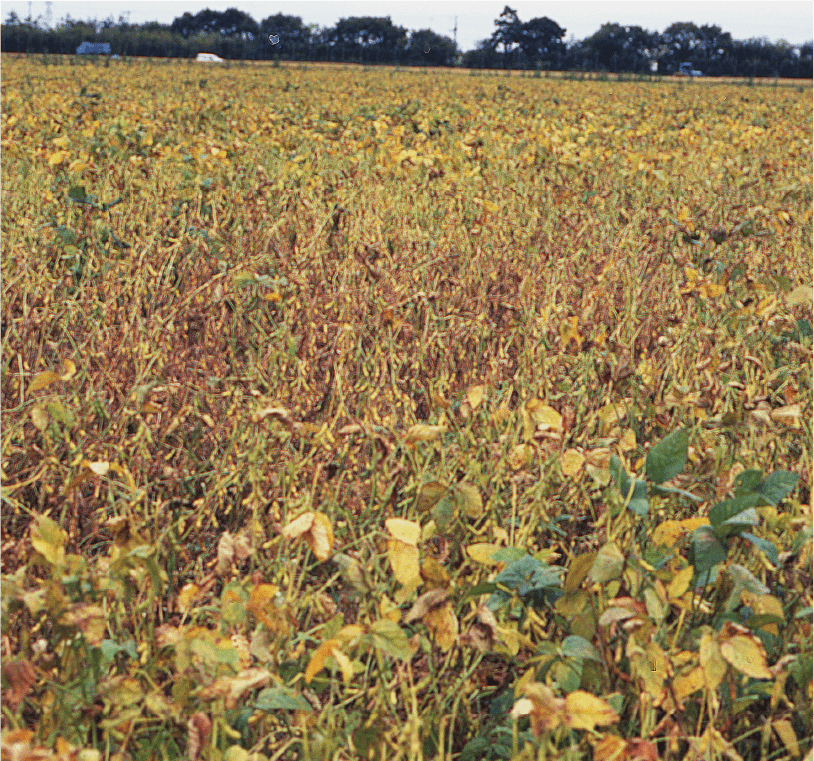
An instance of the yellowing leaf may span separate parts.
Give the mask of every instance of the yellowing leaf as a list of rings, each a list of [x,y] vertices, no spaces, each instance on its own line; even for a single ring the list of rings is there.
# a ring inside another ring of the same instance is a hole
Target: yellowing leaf
[[[401,611],[399,607],[385,595],[379,600],[379,612],[382,619],[391,621],[397,624],[401,617]]]
[[[56,166],[64,162],[70,155],[68,151],[62,150],[57,150],[50,154],[48,158],[48,162],[49,166]]]
[[[679,522],[682,527],[689,533],[692,534],[695,530],[701,526],[709,525],[709,521],[708,518],[702,517],[697,517],[693,518],[685,519]]]
[[[796,403],[775,409],[770,412],[770,416],[772,420],[788,427],[798,429],[801,427],[801,421],[802,411],[800,403]]]
[[[619,720],[619,716],[607,702],[585,691],[578,690],[569,694],[565,699],[565,710],[566,722],[571,728],[576,729],[594,730],[596,726],[603,726],[615,723]]]
[[[331,555],[334,539],[333,529],[329,518],[321,512],[316,512],[315,519],[311,531],[305,535],[305,539],[315,556],[321,561],[325,561]]]
[[[533,448],[527,444],[520,444],[515,446],[509,454],[508,460],[510,465],[514,470],[518,470],[524,467],[530,463],[533,455]]]
[[[585,457],[581,453],[574,449],[569,449],[564,452],[560,459],[560,463],[563,475],[572,477],[577,475],[580,471],[585,461]]]
[[[449,650],[457,639],[459,628],[458,620],[454,614],[451,602],[445,604],[431,610],[423,617],[423,622],[431,633],[437,645],[445,652]]]
[[[94,646],[99,646],[104,638],[107,626],[107,617],[105,612],[100,606],[83,603],[72,603],[63,616],[63,620],[76,627],[84,636],[88,643]]]
[[[563,350],[567,349],[570,342],[573,341],[578,349],[582,346],[582,338],[577,329],[578,323],[578,318],[574,316],[563,322],[560,326],[561,345]]]
[[[416,522],[410,521],[398,518],[390,518],[385,521],[386,528],[393,538],[409,545],[417,546],[421,533],[421,526]]]
[[[708,691],[714,692],[720,684],[726,673],[727,666],[725,661],[722,656],[720,647],[712,632],[708,630],[702,634],[699,646],[699,661],[704,673],[704,679]]]
[[[395,578],[405,587],[412,588],[419,586],[421,582],[419,570],[419,553],[417,547],[391,538],[388,542],[388,553]]]
[[[66,381],[72,378],[76,373],[77,369],[74,363],[69,359],[65,359],[63,362],[63,374],[59,380]]]
[[[437,481],[423,483],[419,489],[417,503],[417,508],[420,513],[424,513],[428,511],[437,504],[442,497],[449,491],[445,485]]]
[[[433,558],[427,558],[422,562],[420,573],[422,578],[429,589],[441,588],[446,589],[450,588],[450,578],[448,573],[444,567],[438,561]]]
[[[407,431],[405,441],[408,446],[413,446],[418,442],[434,441],[447,430],[446,426],[440,425],[433,425],[417,424],[410,427]]]
[[[590,573],[591,577],[595,582],[604,583],[610,580],[619,578],[622,574],[625,559],[623,554],[617,545],[612,542],[608,542],[599,550],[592,565]]]
[[[334,539],[332,526],[327,516],[320,512],[309,512],[303,514],[285,527],[282,533],[284,538],[303,538],[319,561],[324,561],[331,555]]]
[[[101,476],[107,475],[110,469],[110,462],[102,461],[91,462],[84,460],[82,464],[89,469],[95,474]]]
[[[673,680],[673,687],[676,697],[680,701],[704,687],[705,681],[704,670],[699,666],[692,669],[689,673],[676,676]]]
[[[723,658],[739,671],[753,678],[760,679],[771,679],[772,675],[766,664],[766,655],[763,647],[750,636],[737,634],[720,643],[720,650]]]
[[[37,515],[30,530],[31,543],[35,550],[43,556],[47,562],[56,566],[64,560],[66,543],[68,538],[67,533],[56,523],[48,517],[43,515]]]
[[[327,658],[333,655],[335,649],[338,649],[339,642],[335,639],[329,639],[322,643],[313,654],[309,662],[305,672],[305,679],[306,683],[310,683],[315,675],[324,668]]]
[[[685,533],[685,529],[678,521],[672,520],[667,520],[657,526],[653,532],[652,537],[653,542],[656,546],[670,548],[674,547]]]
[[[47,387],[55,382],[60,381],[60,376],[56,373],[52,371],[44,371],[37,374],[29,385],[28,390],[29,394]]]
[[[465,482],[460,482],[454,486],[454,491],[460,504],[462,510],[467,517],[475,519],[481,516],[483,508],[483,502],[479,491],[476,486]]]
[[[588,465],[601,469],[607,469],[609,465],[611,454],[611,450],[607,447],[601,447],[590,450],[584,454]]]
[[[525,698],[518,701],[512,711],[513,718],[523,715],[529,715],[532,731],[536,737],[540,737],[544,731],[550,731],[565,722],[565,700],[558,698],[548,686],[538,682],[534,682],[526,685],[523,690]]]
[[[769,594],[757,594],[747,591],[743,591],[742,596],[744,603],[750,607],[755,615],[770,615],[774,616],[785,621],[785,617],[782,604],[777,598]],[[759,628],[775,636],[779,636],[779,629],[777,624],[772,622],[767,622]]]
[[[197,599],[200,589],[195,583],[188,583],[183,586],[178,595],[178,607],[182,614],[186,614],[190,611],[195,600]]]
[[[626,758],[644,761],[648,761],[647,757],[639,755],[625,755],[628,743],[625,739],[611,734],[606,734],[598,741],[589,738],[593,746],[593,761],[621,761]],[[651,758],[655,759],[658,757],[654,754]]]
[[[812,302],[812,287],[810,286],[801,285],[795,288],[786,295],[786,303],[791,306]]]
[[[788,751],[794,756],[801,756],[801,750],[799,746],[796,734],[790,721],[786,719],[777,719],[772,722],[772,728],[783,743]]]
[[[483,565],[492,566],[496,565],[496,561],[492,560],[491,555],[499,549],[500,545],[492,543],[475,543],[467,546],[466,550],[468,555],[477,562]]]
[[[627,452],[636,449],[636,439],[635,432],[631,429],[627,429],[623,435],[619,442],[619,447],[623,452]]]
[[[667,587],[668,596],[672,599],[680,598],[688,589],[694,574],[694,570],[693,566],[687,566],[676,574],[669,583]]]
[[[469,387],[466,393],[467,400],[473,410],[477,409],[484,399],[486,387],[482,384]]]
[[[41,432],[45,430],[48,426],[49,416],[45,408],[37,405],[32,408],[30,413],[34,426]]]
[[[285,609],[274,602],[279,591],[278,587],[271,584],[261,583],[252,589],[247,606],[247,612],[262,623],[273,633],[287,633],[290,629]]]
[[[525,410],[540,430],[549,430],[555,432],[562,432],[562,417],[556,410],[537,399],[531,399],[524,406]]]

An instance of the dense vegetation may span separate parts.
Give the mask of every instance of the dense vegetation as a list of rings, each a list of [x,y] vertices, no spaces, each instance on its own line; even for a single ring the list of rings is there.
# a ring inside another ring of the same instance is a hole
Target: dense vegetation
[[[4,56],[2,102],[2,538],[3,758],[122,759],[598,759],[793,759],[812,754],[811,370],[812,103],[810,86],[572,80],[358,67],[251,64],[208,67],[177,61],[46,67],[39,57]]]
[[[112,53],[120,56],[193,57],[204,51],[229,59],[319,61],[420,66],[462,66],[467,68],[613,72],[674,74],[685,61],[708,76],[813,78],[812,44],[795,47],[782,41],[772,43],[765,39],[735,40],[718,26],[678,22],[667,27],[662,33],[609,22],[583,41],[564,42],[566,30],[545,16],[522,22],[515,11],[507,6],[495,23],[495,32],[470,51],[460,51],[453,39],[428,29],[411,31],[392,23],[390,17],[343,17],[333,27],[321,28],[304,24],[302,18],[278,13],[259,22],[235,7],[222,12],[205,9],[196,14],[185,13],[171,24],[130,24],[124,17],[100,22],[65,19],[51,30],[39,19],[21,19],[11,12],[2,27],[2,51],[9,52],[73,54],[82,41],[110,42]]]

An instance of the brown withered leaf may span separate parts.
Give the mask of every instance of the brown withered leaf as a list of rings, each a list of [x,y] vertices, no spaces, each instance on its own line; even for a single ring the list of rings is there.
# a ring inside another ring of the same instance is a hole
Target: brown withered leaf
[[[449,598],[449,594],[445,588],[436,588],[425,593],[418,598],[404,619],[406,624],[421,619],[434,609],[439,607],[445,604]]]
[[[188,720],[188,748],[187,755],[189,761],[196,761],[200,758],[203,748],[206,744],[211,733],[212,724],[209,718],[202,712],[197,712]]]
[[[36,671],[34,665],[29,661],[25,659],[5,663],[2,667],[2,673],[9,684],[9,689],[4,691],[3,698],[5,703],[14,711],[31,690],[36,680]]]
[[[489,652],[493,649],[495,640],[497,636],[497,623],[493,613],[486,605],[481,604],[477,612],[478,620],[474,622],[466,633],[462,638],[462,641],[469,644],[481,653],[485,653]]]

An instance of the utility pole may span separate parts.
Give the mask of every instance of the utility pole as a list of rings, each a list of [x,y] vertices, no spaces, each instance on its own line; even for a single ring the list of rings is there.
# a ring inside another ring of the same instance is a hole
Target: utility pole
[[[454,29],[453,27],[454,42],[457,49],[457,15],[454,20]]]

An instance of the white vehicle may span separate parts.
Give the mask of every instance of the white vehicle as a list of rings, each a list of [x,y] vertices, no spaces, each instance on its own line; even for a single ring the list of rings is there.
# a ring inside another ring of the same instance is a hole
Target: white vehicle
[[[678,71],[676,72],[677,76],[698,77],[703,76],[703,72],[699,70],[692,69],[692,62],[684,62],[679,65]]]
[[[197,56],[195,60],[199,62],[223,62],[224,59],[214,54],[201,52]]]

